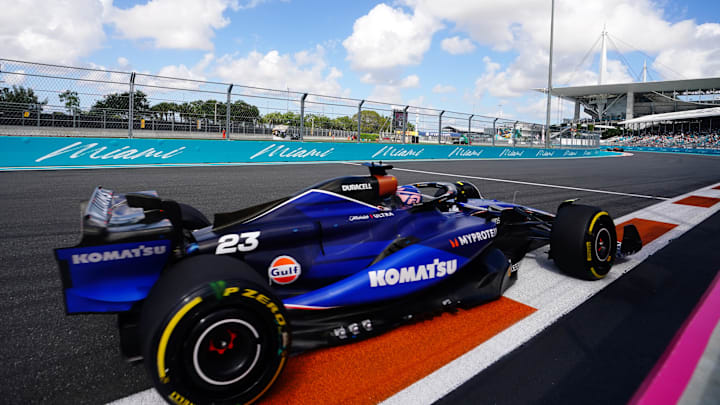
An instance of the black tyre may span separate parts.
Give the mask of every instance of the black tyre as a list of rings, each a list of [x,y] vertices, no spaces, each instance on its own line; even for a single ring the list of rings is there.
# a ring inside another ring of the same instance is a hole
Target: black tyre
[[[181,203],[178,203],[181,212],[182,224],[183,228],[189,230],[193,230],[203,228],[211,225],[211,222],[206,218],[204,214],[195,208],[189,205]]]
[[[246,403],[255,401],[273,384],[284,367],[289,349],[289,333],[286,314],[282,302],[264,286],[262,278],[244,263],[232,258],[204,255],[183,260],[165,273],[152,289],[143,307],[140,332],[144,360],[156,388],[162,397],[170,403]]]
[[[617,247],[617,239],[615,227],[612,219],[609,214],[596,207],[570,204],[560,208],[554,221],[551,234],[551,255],[558,267],[566,273],[579,278],[589,280],[596,280],[604,278],[610,270],[615,260]]]

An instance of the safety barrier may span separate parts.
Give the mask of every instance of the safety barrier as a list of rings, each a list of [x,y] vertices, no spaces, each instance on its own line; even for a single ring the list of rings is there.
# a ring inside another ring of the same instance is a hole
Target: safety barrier
[[[624,150],[629,151],[654,152],[673,153],[699,154],[710,155],[720,155],[720,149],[698,148],[688,148],[666,147],[647,147],[625,146],[621,146]]]
[[[0,168],[6,169],[62,168],[95,167],[99,166],[120,167],[144,165],[174,165],[233,164],[265,162],[382,161],[442,159],[507,159],[592,157],[615,155],[616,153],[593,149],[549,149],[418,144],[412,145],[366,143],[290,142],[207,140],[152,139],[65,138],[57,137],[10,137],[0,137]]]

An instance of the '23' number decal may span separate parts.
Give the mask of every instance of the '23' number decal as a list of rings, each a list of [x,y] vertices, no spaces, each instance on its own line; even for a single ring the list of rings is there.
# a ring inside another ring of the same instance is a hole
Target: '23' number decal
[[[224,235],[219,239],[217,248],[215,253],[216,255],[225,254],[230,254],[238,252],[248,252],[257,248],[259,244],[258,238],[262,232],[256,231],[254,232],[247,232],[239,234],[228,234]]]

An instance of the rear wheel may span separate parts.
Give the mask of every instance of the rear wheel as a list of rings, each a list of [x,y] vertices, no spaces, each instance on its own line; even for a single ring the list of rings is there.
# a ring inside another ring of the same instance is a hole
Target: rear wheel
[[[615,227],[612,219],[609,214],[596,207],[570,204],[560,208],[554,221],[551,234],[551,255],[559,268],[566,273],[576,277],[588,280],[597,280],[605,277],[614,263],[617,247],[617,239]]]
[[[198,256],[182,261],[166,272],[154,287],[144,305],[140,329],[145,363],[159,393],[170,403],[225,403],[252,402],[261,396],[277,378],[284,366],[289,348],[289,333],[283,303],[263,286],[261,277],[245,264],[229,257]]]

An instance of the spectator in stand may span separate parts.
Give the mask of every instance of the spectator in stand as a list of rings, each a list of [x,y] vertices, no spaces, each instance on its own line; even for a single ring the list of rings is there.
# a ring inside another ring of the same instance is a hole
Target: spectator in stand
[[[660,147],[683,148],[697,148],[720,149],[720,135],[716,129],[711,132],[705,132],[681,133],[677,134],[673,133],[633,135],[621,136],[615,138],[612,142],[613,145],[624,146]]]

